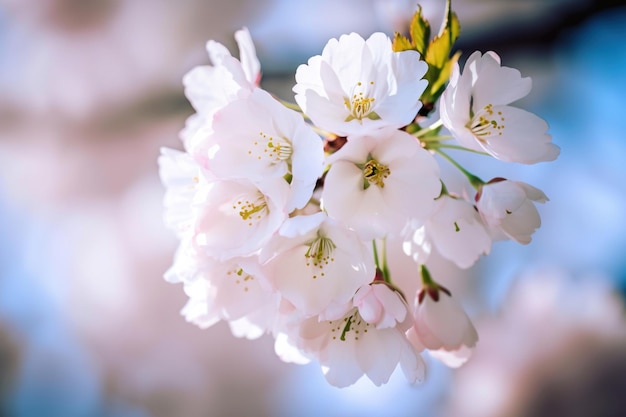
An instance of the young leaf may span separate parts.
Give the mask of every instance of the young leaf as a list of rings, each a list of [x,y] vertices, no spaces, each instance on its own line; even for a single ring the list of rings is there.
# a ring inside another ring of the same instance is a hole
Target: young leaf
[[[414,14],[411,21],[409,29],[412,42],[416,50],[424,57],[430,38],[430,32],[431,30],[429,22],[423,17],[422,12],[422,8],[418,4],[418,10]]]
[[[457,51],[444,65],[441,69],[436,80],[435,80],[429,84],[429,89],[433,97],[438,97],[443,90],[445,83],[449,80],[452,69],[454,65],[458,60],[462,52]]]
[[[443,30],[431,42],[426,52],[425,61],[434,66],[441,69],[447,61],[453,45],[457,38],[460,32],[460,26],[456,13],[450,12],[444,22],[446,24],[442,28]]]
[[[395,52],[399,52],[407,50],[413,50],[414,48],[410,41],[404,36],[399,33],[396,32],[393,40],[392,47],[393,51]]]

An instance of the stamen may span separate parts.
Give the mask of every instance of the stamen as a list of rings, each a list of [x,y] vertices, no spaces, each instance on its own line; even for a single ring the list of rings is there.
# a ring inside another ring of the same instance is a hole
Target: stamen
[[[495,114],[492,104],[488,104],[476,113],[470,122],[469,127],[481,142],[485,136],[491,136],[497,133],[499,137],[502,135],[502,131],[505,127],[504,123],[505,119],[502,115],[502,111]]]
[[[363,169],[363,173],[365,189],[369,187],[369,185],[374,184],[382,188],[385,186],[384,181],[391,173],[389,168],[385,165],[380,163],[375,159],[371,159],[364,165]]]
[[[249,290],[248,283],[254,280],[254,276],[251,275],[244,272],[242,268],[234,268],[226,272],[227,276],[235,275],[234,280],[235,284],[243,284],[243,291],[248,292]]]
[[[250,202],[250,200],[246,200],[244,201],[240,200],[233,204],[232,208],[237,211],[242,220],[249,221],[248,225],[251,226],[253,225],[254,221],[259,221],[269,213],[269,210],[265,198],[258,192],[258,197],[254,202]]]
[[[261,139],[252,142],[252,148],[248,149],[247,153],[251,156],[258,160],[268,159],[270,163],[274,164],[289,160],[291,158],[293,151],[292,146],[289,140],[285,138],[278,138],[268,135],[263,132],[259,132]]]
[[[344,99],[345,106],[350,111],[350,115],[346,118],[346,122],[355,119],[360,121],[364,118],[368,118],[374,120],[381,119],[376,113],[372,111],[373,104],[375,101],[375,97],[370,97],[367,91],[355,91],[362,88],[363,84],[362,82],[358,82],[356,86],[354,87],[352,96]],[[368,85],[374,85],[374,81],[370,81]]]
[[[312,262],[314,266],[321,268],[335,260],[331,256],[336,246],[330,238],[318,235],[314,240],[308,243],[309,247],[305,254],[307,261],[307,266],[310,266],[310,262]],[[314,274],[313,279],[318,278]]]

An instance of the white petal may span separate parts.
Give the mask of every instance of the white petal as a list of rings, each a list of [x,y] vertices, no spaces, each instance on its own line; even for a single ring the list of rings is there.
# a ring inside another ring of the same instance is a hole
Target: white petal
[[[494,106],[493,110],[496,115],[498,125],[502,126],[502,129],[494,129],[492,134],[483,138],[484,142],[481,142],[485,150],[502,161],[530,164],[546,161],[551,161],[557,158],[560,152],[559,147],[551,143],[551,136],[547,134],[548,126],[546,122],[534,114],[511,106]]]
[[[474,86],[474,108],[479,109],[490,103],[495,106],[502,105],[507,105],[527,95],[530,91],[532,87],[532,82],[530,78],[523,78],[517,69],[506,67],[500,67],[499,58],[494,57],[495,53],[484,54],[480,60],[480,66],[479,73]]]

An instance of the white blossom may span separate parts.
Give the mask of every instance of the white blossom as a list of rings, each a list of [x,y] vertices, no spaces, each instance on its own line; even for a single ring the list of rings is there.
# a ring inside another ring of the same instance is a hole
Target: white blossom
[[[297,208],[302,208],[310,199],[318,177],[322,174],[324,157],[322,140],[304,120],[301,115],[285,107],[263,90],[257,88],[246,98],[234,101],[215,114],[212,133],[207,139],[211,144],[208,152],[209,158],[207,162],[208,169],[220,178],[244,178],[257,182],[273,177],[285,178],[289,183],[291,194],[286,209],[288,213]]]
[[[235,257],[249,256],[258,252],[278,230],[287,217],[285,207],[289,193],[288,184],[281,178],[275,178],[256,184],[246,180],[216,180],[209,184],[202,196],[202,211],[198,218],[195,231],[195,244],[209,256],[224,260]]]
[[[472,149],[486,152],[503,161],[529,164],[556,159],[561,149],[551,143],[551,136],[547,134],[548,126],[544,120],[529,112],[509,105],[513,102],[527,95],[531,88],[531,78],[522,78],[518,70],[500,66],[500,57],[492,51],[483,55],[479,52],[475,52],[468,58],[462,75],[456,63],[453,69],[449,84],[440,99],[440,110],[442,122],[463,146]]]
[[[322,194],[322,203],[329,216],[336,219],[354,229],[365,239],[369,240],[400,232],[410,218],[423,223],[431,213],[435,203],[434,199],[440,194],[441,186],[438,167],[432,155],[422,148],[410,134],[392,129],[383,129],[366,136],[351,137],[341,149],[329,157],[327,161],[331,166],[326,177]]]
[[[323,212],[310,216],[298,216],[289,220],[281,230],[282,236],[277,236],[263,249],[261,260],[269,259],[264,265],[264,272],[280,295],[294,305],[297,310],[305,317],[322,314],[328,309],[341,309],[343,305],[351,300],[358,288],[372,281],[375,274],[374,264],[369,246],[360,241],[354,232],[326,217]],[[302,223],[306,223],[306,227],[302,227]]]
[[[393,52],[390,39],[384,33],[374,33],[366,40],[354,32],[329,41],[320,55],[310,58],[307,64],[300,65],[296,72],[296,84],[294,88],[296,101],[317,127],[344,136],[367,133],[375,129],[387,126],[399,128],[411,123],[421,107],[420,97],[427,85],[427,81],[421,79],[427,71],[427,64],[420,60],[419,52],[413,51]]]
[[[522,182],[497,179],[489,182],[482,187],[477,202],[477,207],[484,221],[490,228],[495,238],[507,237],[523,244],[528,244],[531,240],[531,236],[542,223],[537,209],[534,202],[543,203],[549,200],[541,190]]]

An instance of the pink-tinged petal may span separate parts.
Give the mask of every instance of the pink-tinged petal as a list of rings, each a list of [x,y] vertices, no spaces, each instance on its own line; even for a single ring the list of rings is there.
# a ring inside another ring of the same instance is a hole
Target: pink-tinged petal
[[[428,352],[434,358],[445,364],[447,366],[453,368],[457,368],[465,364],[471,356],[473,352],[473,349],[465,346],[462,346],[459,350],[449,351],[442,349]]]
[[[376,324],[381,320],[383,312],[383,307],[376,297],[373,293],[373,289],[371,285],[367,285],[360,288],[355,295],[353,301],[353,305],[358,308],[359,313],[366,322]]]
[[[407,306],[403,301],[398,293],[384,284],[374,284],[371,286],[376,297],[380,302],[384,310],[386,320],[380,322],[377,326],[379,329],[388,327],[392,327],[398,324],[403,323],[408,315]]]
[[[418,337],[425,347],[431,350],[436,350],[442,348],[448,350],[455,350],[459,348],[463,345],[470,347],[475,346],[478,337],[473,325],[461,306],[454,299],[443,292],[439,290],[439,301],[432,300],[428,294],[417,307],[414,328]]]
[[[400,356],[403,346],[403,341],[404,335],[395,329],[381,329],[383,330],[370,331],[359,338],[358,348],[356,352],[357,361],[370,380],[377,386],[387,383],[390,377],[400,360]]]
[[[541,190],[521,182],[509,181],[500,181],[487,184],[483,187],[480,199],[477,203],[477,207],[482,217],[496,235],[502,233],[506,236],[523,244],[530,243],[532,235],[541,224],[540,216],[533,202],[544,202],[548,199]]]
[[[291,342],[287,335],[283,333],[279,333],[275,338],[275,342],[274,349],[277,356],[284,362],[299,364],[301,365],[309,363],[311,359],[291,343]]]
[[[346,348],[335,347],[334,349],[329,348],[329,356],[328,361],[332,363],[332,366],[326,366],[322,365],[322,369],[327,382],[336,387],[341,388],[347,387],[354,384],[363,376],[363,372],[355,361],[351,361],[353,353],[352,351]]]
[[[406,378],[410,383],[421,382],[426,378],[426,367],[423,359],[420,354],[416,351],[410,343],[407,343],[405,347],[401,352],[400,362],[401,368]]]

